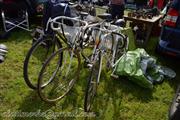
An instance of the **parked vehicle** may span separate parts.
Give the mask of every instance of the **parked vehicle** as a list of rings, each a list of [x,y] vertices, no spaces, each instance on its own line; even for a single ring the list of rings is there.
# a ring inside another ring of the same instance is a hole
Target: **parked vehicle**
[[[179,38],[180,30],[180,1],[178,0],[173,0],[172,3],[169,8],[165,16],[164,20],[161,34],[159,43],[157,47],[158,52],[172,56],[179,58],[180,58],[180,36]]]

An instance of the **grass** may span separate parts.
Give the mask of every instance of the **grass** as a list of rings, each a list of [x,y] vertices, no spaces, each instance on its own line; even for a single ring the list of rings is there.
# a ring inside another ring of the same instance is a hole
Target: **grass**
[[[25,83],[23,77],[23,62],[26,54],[28,50],[31,46],[32,39],[29,34],[29,33],[21,31],[16,31],[6,40],[1,40],[0,42],[8,46],[9,50],[8,54],[5,61],[0,66],[0,107],[1,105],[0,114],[0,119],[7,120],[42,120],[53,117],[53,113],[58,113],[60,119],[84,119],[86,118],[81,116],[89,115],[88,119],[103,119],[108,120],[112,119],[117,120],[168,120],[168,110],[175,91],[177,86],[180,72],[178,68],[180,64],[173,59],[168,58],[157,55],[154,51],[158,38],[156,37],[152,37],[146,48],[147,52],[151,55],[155,56],[160,64],[167,66],[175,70],[177,74],[176,80],[165,80],[162,84],[154,86],[153,90],[144,89],[126,79],[122,78],[115,80],[110,78],[110,73],[105,70],[102,71],[101,81],[98,88],[98,92],[96,97],[96,101],[94,105],[94,112],[87,115],[83,111],[83,107],[85,88],[87,81],[88,74],[87,70],[82,67],[80,78],[75,86],[71,92],[64,99],[60,101],[55,104],[48,104],[40,100],[36,92],[28,88]],[[131,30],[128,30],[128,35],[130,38],[130,49],[132,50],[136,48],[134,44],[133,35]],[[21,112],[28,113],[36,113],[37,117],[36,116],[22,117],[17,116],[24,113]],[[38,113],[45,113],[45,116],[41,114]],[[75,115],[76,117],[72,116]]]

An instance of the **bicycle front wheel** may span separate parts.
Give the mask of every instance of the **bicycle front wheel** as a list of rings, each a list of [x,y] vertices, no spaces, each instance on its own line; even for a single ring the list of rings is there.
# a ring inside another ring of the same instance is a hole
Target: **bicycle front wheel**
[[[37,81],[39,73],[45,61],[53,52],[58,50],[58,49],[62,47],[61,43],[60,42],[56,36],[54,35],[55,36],[43,37],[38,39],[29,50],[24,61],[23,72],[24,79],[28,87],[32,89],[36,89],[37,87]]]
[[[41,99],[46,102],[54,102],[61,99],[70,91],[73,86],[75,82],[78,78],[79,77],[80,65],[80,56],[78,52],[76,52],[70,48],[63,48],[61,49],[60,49],[49,57],[43,66],[40,72],[38,80],[38,93]],[[52,81],[43,88],[41,87],[43,83],[47,83],[47,81]]]
[[[84,109],[85,112],[89,112],[91,110],[93,102],[94,102],[94,98],[96,94],[98,84],[100,77],[102,66],[102,60],[101,53],[99,53],[96,59],[96,57],[95,57],[92,68],[91,69],[90,77],[89,77],[86,90],[85,94]]]

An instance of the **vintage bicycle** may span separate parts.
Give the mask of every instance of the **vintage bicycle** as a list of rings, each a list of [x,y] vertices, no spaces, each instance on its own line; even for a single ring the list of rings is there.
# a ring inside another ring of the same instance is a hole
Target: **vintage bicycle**
[[[123,33],[118,33],[116,29],[113,30],[108,28],[108,29],[104,27],[105,28],[92,28],[97,30],[95,37],[96,37],[95,42],[95,46],[91,60],[91,71],[89,77],[88,83],[86,88],[84,104],[84,108],[85,112],[89,112],[91,109],[93,103],[94,97],[96,94],[97,88],[100,81],[101,69],[102,71],[103,58],[105,58],[107,66],[113,68],[116,62],[120,56],[121,55],[125,53],[128,47],[128,37],[122,34]]]

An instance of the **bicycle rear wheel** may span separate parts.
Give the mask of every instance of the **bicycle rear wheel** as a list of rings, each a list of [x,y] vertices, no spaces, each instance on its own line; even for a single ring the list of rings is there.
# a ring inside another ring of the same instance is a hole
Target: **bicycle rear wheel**
[[[93,66],[92,66],[90,75],[88,81],[85,94],[84,106],[84,110],[85,112],[89,112],[91,110],[93,102],[94,102],[94,98],[96,94],[98,84],[100,77],[102,66],[102,60],[101,53],[99,53],[97,57],[94,57],[93,64]]]
[[[80,56],[78,52],[76,52],[70,48],[63,48],[61,49],[60,49],[49,57],[43,66],[40,72],[38,80],[38,93],[41,99],[46,102],[54,102],[63,98],[71,89],[74,85],[75,81],[77,80],[79,76],[80,66]],[[52,81],[43,88],[41,87],[43,83],[47,83],[47,81]]]
[[[40,70],[45,61],[47,57],[53,53],[53,52],[62,47],[61,43],[60,42],[56,36],[50,36],[48,37],[40,37],[33,45],[29,50],[24,61],[23,72],[24,79],[28,87],[32,89],[36,89],[37,87],[37,81]],[[42,88],[44,86],[43,84]]]
[[[104,40],[109,41],[107,40],[112,41],[111,44],[108,44],[112,46],[110,47],[108,47],[110,48],[106,50],[106,54],[105,55],[107,62],[107,68],[109,68],[113,67],[113,66],[118,59],[127,51],[128,47],[128,38],[127,40],[126,36],[122,36],[122,34],[118,33],[111,33],[111,37],[109,39],[105,40],[107,39]],[[106,44],[109,42],[105,42]]]
[[[113,62],[115,62],[126,52],[128,48],[128,43],[129,45],[128,40],[128,38],[123,39],[122,37],[118,37],[117,40],[117,42],[115,54],[115,61]]]

